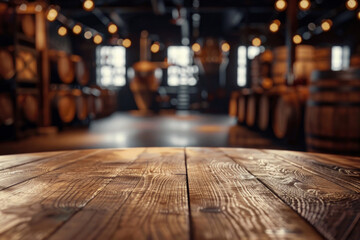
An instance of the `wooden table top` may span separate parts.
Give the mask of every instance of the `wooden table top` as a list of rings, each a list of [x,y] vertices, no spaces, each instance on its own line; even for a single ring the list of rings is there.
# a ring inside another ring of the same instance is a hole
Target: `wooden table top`
[[[255,149],[205,148],[134,148],[132,149],[112,149],[53,152],[0,156],[0,239],[181,239],[360,239],[360,158],[330,155]]]

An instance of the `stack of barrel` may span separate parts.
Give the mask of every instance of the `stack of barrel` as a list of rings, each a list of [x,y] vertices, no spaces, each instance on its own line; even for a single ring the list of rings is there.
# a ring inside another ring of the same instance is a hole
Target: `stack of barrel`
[[[326,69],[330,68],[330,50],[322,48],[320,53],[312,46],[300,45],[296,47],[296,58],[293,67],[295,85],[291,86],[287,86],[287,59],[288,55],[286,47],[277,47],[272,52],[268,50],[256,57],[251,64],[252,80],[251,88],[246,88],[242,89],[235,94],[237,101],[237,118],[239,123],[261,131],[285,142],[292,144],[303,145],[305,140],[304,133],[304,123],[306,103],[309,95],[309,89],[307,86],[310,81],[311,74],[317,66],[314,61],[316,58],[320,60],[321,68]],[[234,109],[231,113],[234,114]]]

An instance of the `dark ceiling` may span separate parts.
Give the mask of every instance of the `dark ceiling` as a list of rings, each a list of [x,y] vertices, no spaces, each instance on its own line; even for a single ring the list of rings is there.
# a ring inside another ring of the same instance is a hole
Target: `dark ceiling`
[[[285,30],[286,12],[277,12],[274,8],[274,0],[95,0],[95,11],[88,12],[82,9],[82,0],[49,0],[50,4],[61,6],[61,13],[68,18],[86,25],[111,38],[106,29],[107,23],[114,22],[119,26],[119,37],[126,37],[139,34],[143,30],[147,30],[157,38],[164,42],[169,40],[175,41],[185,37],[189,38],[191,42],[197,39],[211,36],[221,38],[230,41],[236,40],[247,43],[253,36],[258,35],[268,40],[268,44],[283,44]],[[298,34],[309,32],[311,36],[307,41],[314,42],[329,39],[336,42],[344,40],[344,36],[355,41],[359,40],[358,33],[354,29],[359,29],[360,21],[356,19],[356,11],[348,11],[345,6],[345,0],[312,0],[310,11],[297,11],[298,27]],[[324,18],[330,18],[334,23],[334,30],[325,34],[317,30],[309,31],[308,24],[313,22],[318,26]],[[272,35],[268,29],[269,23],[274,19],[279,19],[283,23],[279,32]],[[195,15],[201,17],[197,25]],[[176,16],[179,11],[181,16]]]

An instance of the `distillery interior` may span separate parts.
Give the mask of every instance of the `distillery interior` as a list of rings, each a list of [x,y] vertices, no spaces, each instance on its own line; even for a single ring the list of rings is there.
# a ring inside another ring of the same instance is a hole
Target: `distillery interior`
[[[284,1],[262,0],[251,1],[175,0],[111,0],[87,1],[67,0],[33,1],[0,1],[0,154],[20,153],[75,149],[162,146],[209,146],[284,149],[352,155],[360,155],[360,95],[359,91],[360,43],[360,13],[357,1],[320,0],[312,1]]]

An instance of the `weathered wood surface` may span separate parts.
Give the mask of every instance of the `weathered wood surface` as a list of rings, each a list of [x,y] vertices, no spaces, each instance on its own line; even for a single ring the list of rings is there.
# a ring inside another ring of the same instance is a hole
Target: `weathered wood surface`
[[[42,153],[0,156],[0,239],[216,239],[360,239],[360,158],[320,154],[254,149],[206,148],[134,148],[128,149],[87,150]]]

